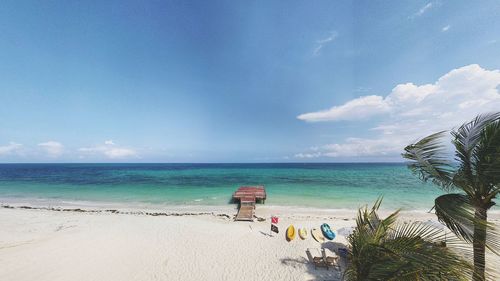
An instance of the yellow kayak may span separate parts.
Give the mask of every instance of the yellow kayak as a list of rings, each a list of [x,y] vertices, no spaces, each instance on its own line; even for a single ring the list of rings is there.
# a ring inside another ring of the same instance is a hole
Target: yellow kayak
[[[296,233],[295,228],[293,225],[290,225],[287,229],[286,233],[286,237],[288,241],[292,241],[295,237]]]
[[[307,229],[303,227],[299,229],[299,235],[302,240],[305,240],[307,237]]]
[[[323,235],[321,230],[317,228],[313,228],[311,231],[311,234],[316,241],[321,243],[324,242],[325,242],[325,237]]]

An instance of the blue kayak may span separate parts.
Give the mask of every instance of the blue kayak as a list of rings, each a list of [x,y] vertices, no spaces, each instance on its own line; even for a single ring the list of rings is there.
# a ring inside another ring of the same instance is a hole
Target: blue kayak
[[[333,240],[336,236],[334,232],[333,232],[328,224],[325,223],[321,225],[321,230],[324,236],[325,237],[330,240]]]

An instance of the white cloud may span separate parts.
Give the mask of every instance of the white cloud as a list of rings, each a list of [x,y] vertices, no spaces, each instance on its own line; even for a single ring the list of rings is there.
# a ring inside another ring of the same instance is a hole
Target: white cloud
[[[304,152],[295,156],[301,158],[305,155],[311,155],[317,157],[368,156],[392,155],[396,157],[408,143],[433,132],[450,129],[472,119],[477,115],[486,112],[500,111],[500,70],[485,70],[476,64],[452,70],[438,79],[435,83],[430,84],[418,85],[412,83],[398,84],[385,98],[381,96],[370,96],[357,98],[339,106],[335,106],[328,110],[303,114],[298,116],[299,119],[312,122],[321,121],[356,120],[376,116],[380,120],[377,125],[369,130],[374,136],[369,138],[351,137],[342,142],[321,146],[318,152]]]
[[[441,30],[443,31],[441,32],[445,32],[449,30],[451,26],[452,25],[448,25],[444,26]]]
[[[433,7],[433,4],[434,3],[430,2],[428,3],[419,9],[419,11],[417,11],[414,15],[414,17],[421,16],[431,8]]]
[[[299,153],[294,155],[294,157],[299,158],[305,159],[312,158],[316,158],[322,156],[320,152],[316,152],[312,153]]]
[[[9,144],[2,146],[0,146],[0,156],[3,155],[7,155],[19,152],[23,145],[18,143],[12,142],[9,143]]]
[[[48,142],[39,143],[38,146],[45,150],[46,153],[51,157],[59,157],[64,151],[64,147],[61,143],[54,141],[46,141]]]
[[[351,157],[368,157],[389,156],[393,156],[401,153],[401,147],[403,147],[407,144],[398,139],[395,140],[387,138],[372,139],[354,138],[347,138],[344,143],[337,143],[329,144],[319,147],[319,149],[315,151],[313,150],[301,153],[295,154],[296,158],[308,159],[312,158],[327,157],[335,158],[344,157],[348,158]]]
[[[389,111],[390,109],[388,105],[382,97],[373,95],[371,96],[365,96],[350,101],[340,106],[335,106],[327,110],[302,114],[297,117],[298,119],[311,122],[324,121],[349,120],[360,119]]]
[[[106,140],[103,145],[98,145],[90,147],[84,147],[79,149],[80,152],[88,154],[99,154],[104,156],[110,159],[120,159],[134,157],[138,156],[136,150],[130,148],[120,147],[116,145],[112,140]]]
[[[316,56],[320,55],[321,54],[321,50],[328,44],[332,42],[338,37],[338,33],[336,31],[332,31],[329,36],[326,37],[317,41],[316,40],[316,45],[313,51],[313,55]]]

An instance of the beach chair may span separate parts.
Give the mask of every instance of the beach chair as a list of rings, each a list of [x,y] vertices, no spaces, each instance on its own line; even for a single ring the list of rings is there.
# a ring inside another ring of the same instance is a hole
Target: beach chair
[[[346,259],[347,259],[348,253],[348,249],[343,247],[339,247],[341,248],[338,248],[338,252],[341,258]]]
[[[328,266],[324,258],[319,249],[315,248],[308,248],[306,252],[309,257],[310,261],[314,264],[316,270],[319,267],[324,267],[328,270]]]
[[[325,262],[327,266],[330,266],[339,271],[341,270],[338,260],[339,258],[336,253],[327,248],[323,248],[322,251],[322,255]]]

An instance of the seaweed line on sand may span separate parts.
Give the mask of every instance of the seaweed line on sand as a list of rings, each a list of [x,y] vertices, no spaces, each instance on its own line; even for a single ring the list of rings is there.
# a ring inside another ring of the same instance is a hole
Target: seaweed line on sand
[[[22,206],[14,206],[2,204],[1,207],[7,209],[21,209],[40,210],[44,210],[62,212],[71,212],[94,213],[106,213],[117,214],[136,215],[159,216],[200,216],[209,215],[229,219],[233,216],[223,213],[221,214],[216,214],[213,212],[186,212],[182,213],[174,212],[158,212],[136,211],[122,211],[114,209],[104,209],[100,210],[92,209],[70,208],[64,208],[44,207]]]

